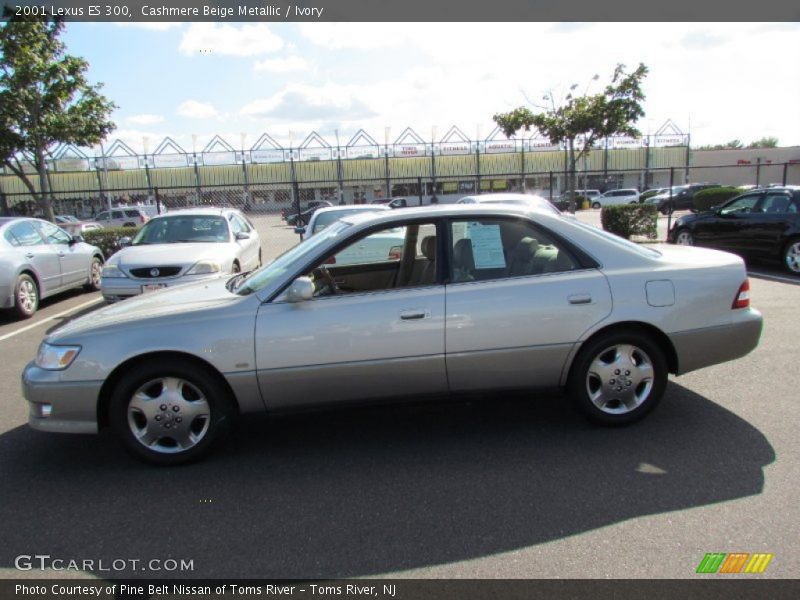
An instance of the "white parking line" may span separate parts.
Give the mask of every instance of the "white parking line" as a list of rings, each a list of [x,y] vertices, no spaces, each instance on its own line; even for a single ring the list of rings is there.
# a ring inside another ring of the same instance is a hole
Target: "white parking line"
[[[57,319],[70,313],[81,309],[102,301],[104,298],[97,298],[51,316],[11,332],[0,337],[0,341],[3,341],[12,337],[30,330],[50,321]]]
[[[756,277],[783,282],[796,284],[800,284],[800,278],[794,278],[786,276],[775,275],[752,270],[748,270],[748,274]]]

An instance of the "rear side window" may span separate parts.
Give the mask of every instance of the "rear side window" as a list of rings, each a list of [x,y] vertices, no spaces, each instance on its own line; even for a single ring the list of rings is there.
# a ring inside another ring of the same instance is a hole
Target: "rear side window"
[[[126,217],[138,218],[141,216],[139,211],[137,210],[125,210],[124,213]]]
[[[5,234],[5,239],[15,247],[24,246],[31,246],[44,243],[39,233],[30,221],[23,221],[9,227]]]

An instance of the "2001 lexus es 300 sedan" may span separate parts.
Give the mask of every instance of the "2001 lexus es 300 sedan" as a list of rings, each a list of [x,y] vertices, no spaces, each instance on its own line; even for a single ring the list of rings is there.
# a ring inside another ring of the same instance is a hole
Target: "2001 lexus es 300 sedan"
[[[590,419],[605,424],[632,423],[652,410],[664,394],[668,373],[680,374],[745,355],[757,346],[762,327],[762,315],[749,306],[748,280],[741,258],[720,251],[678,246],[643,247],[571,219],[523,207],[476,205],[431,207],[348,216],[254,272],[160,291],[99,310],[65,325],[48,335],[22,377],[32,427],[43,431],[87,433],[109,426],[136,455],[154,463],[171,464],[193,460],[208,450],[240,414],[350,401],[488,389],[562,387]],[[359,262],[336,265],[340,252],[351,256],[364,238],[400,228],[405,232],[402,248],[384,257],[369,253]]]

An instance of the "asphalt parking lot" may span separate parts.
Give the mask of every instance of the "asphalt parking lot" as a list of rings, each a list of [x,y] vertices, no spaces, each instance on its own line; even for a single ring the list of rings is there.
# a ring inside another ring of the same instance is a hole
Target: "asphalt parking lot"
[[[193,572],[119,572],[112,575],[151,576],[303,578],[365,576],[503,578],[690,578],[707,552],[763,552],[775,555],[762,577],[796,578],[800,564],[800,508],[797,503],[800,457],[797,400],[800,324],[796,316],[800,284],[770,265],[751,266],[751,303],[765,314],[765,327],[758,350],[742,359],[671,379],[662,405],[642,423],[619,429],[595,428],[582,420],[561,396],[488,395],[428,404],[403,405],[300,414],[244,422],[228,444],[201,463],[173,469],[150,468],[129,457],[110,436],[65,436],[38,433],[26,427],[27,409],[19,391],[19,375],[45,333],[65,320],[103,306],[98,295],[75,292],[46,301],[33,320],[19,322],[0,315],[0,499],[0,576],[32,575],[14,570],[15,558],[23,554],[46,554],[67,559],[192,559]],[[258,228],[288,241],[292,230],[265,218]]]

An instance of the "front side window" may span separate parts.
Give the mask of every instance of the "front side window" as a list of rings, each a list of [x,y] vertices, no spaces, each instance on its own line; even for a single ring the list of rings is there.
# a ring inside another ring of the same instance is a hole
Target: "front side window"
[[[451,224],[451,268],[450,279],[453,283],[499,279],[568,271],[581,268],[579,261],[562,243],[531,223],[524,220],[482,219],[471,221],[456,221]]]
[[[69,244],[71,241],[71,236],[56,226],[50,223],[42,223],[40,226],[40,230],[43,238],[50,244]]]
[[[428,222],[406,224],[401,227],[386,227],[360,237],[343,248],[323,258],[306,273],[315,283],[315,297],[360,293],[433,285],[437,280],[436,252],[438,239],[436,225]]]
[[[737,198],[727,204],[720,210],[720,214],[726,215],[736,213],[750,213],[753,209],[761,197],[761,194],[752,194]]]

